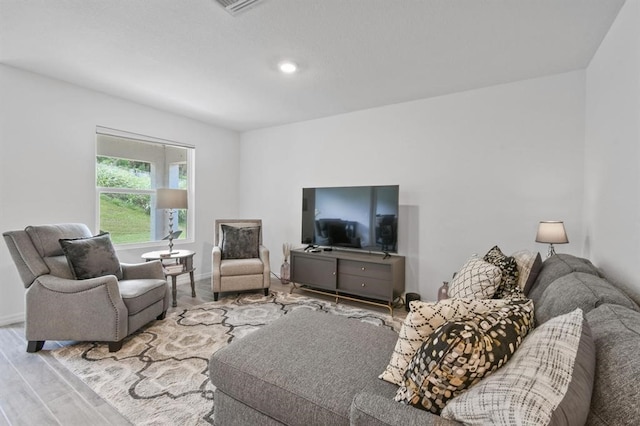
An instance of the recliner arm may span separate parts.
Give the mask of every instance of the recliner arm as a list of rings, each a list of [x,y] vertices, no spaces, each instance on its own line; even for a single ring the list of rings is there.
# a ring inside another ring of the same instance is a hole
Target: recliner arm
[[[270,288],[270,276],[271,272],[270,267],[270,263],[269,250],[265,246],[261,245],[259,247],[259,256],[264,266],[263,273],[263,288]]]
[[[122,339],[128,335],[128,311],[121,297],[116,277],[111,275],[85,280],[74,280],[57,277],[48,274],[38,277],[26,292],[26,300],[27,320],[25,324],[25,334],[28,341],[54,340],[107,341],[114,342]]]
[[[218,267],[219,268],[221,260],[221,248],[215,245],[212,249],[212,259],[214,267]]]
[[[212,276],[211,280],[212,290],[215,294],[221,291],[221,268],[220,270],[221,262],[221,248],[215,245],[212,249]]]
[[[148,262],[131,264],[125,263],[121,263],[124,280],[143,279],[165,279],[163,267],[160,260],[156,260]]]
[[[62,278],[47,274],[39,276],[35,281],[48,290],[61,293],[79,293],[88,291],[100,287],[105,286],[111,292],[115,294],[120,298],[117,278],[113,275],[109,275],[85,280],[78,280]]]

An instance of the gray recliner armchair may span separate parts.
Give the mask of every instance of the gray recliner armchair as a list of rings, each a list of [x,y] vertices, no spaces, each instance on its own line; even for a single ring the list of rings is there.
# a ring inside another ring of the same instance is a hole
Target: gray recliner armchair
[[[215,235],[214,246],[212,250],[212,290],[214,294],[214,300],[218,300],[220,292],[231,292],[256,289],[263,289],[265,296],[268,295],[270,284],[270,269],[269,250],[262,243],[262,221],[258,219],[250,219],[242,220],[235,219],[231,220],[215,220]]]
[[[164,318],[169,305],[170,293],[160,261],[136,264],[121,263],[122,279],[118,280],[114,274],[86,279],[75,279],[59,241],[61,239],[89,238],[93,235],[85,224],[59,224],[55,225],[29,226],[24,230],[4,232],[3,236],[26,289],[26,306],[25,333],[28,343],[26,352],[38,352],[47,340],[107,341],[110,353],[117,351],[122,347],[123,339],[151,321]]]

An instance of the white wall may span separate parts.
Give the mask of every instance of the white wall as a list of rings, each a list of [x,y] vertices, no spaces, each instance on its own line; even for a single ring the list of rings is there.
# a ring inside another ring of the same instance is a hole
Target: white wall
[[[572,245],[558,246],[558,251],[581,254],[584,162],[584,71],[565,74],[373,109],[295,124],[243,133],[241,137],[240,214],[244,217],[261,217],[264,221],[264,241],[271,249],[272,268],[277,271],[282,260],[281,247],[283,242],[299,243],[301,230],[301,187],[400,184],[399,253],[407,256],[406,291],[418,291],[424,299],[434,300],[438,286],[461,267],[467,257],[474,253],[484,254],[496,243],[508,254],[521,249],[540,250],[544,256],[547,247],[533,242],[538,222],[547,219],[564,219]]]
[[[637,272],[640,261],[640,32],[640,1],[627,1],[587,69],[585,185],[585,227],[584,240],[585,252],[607,276],[616,281],[640,303],[640,277]]]
[[[195,243],[177,242],[176,247],[195,250],[196,276],[210,275],[211,269],[210,255],[213,242],[213,222],[216,217],[235,217],[237,213],[237,181],[239,158],[239,134],[225,130],[45,77],[0,65],[0,223],[3,231],[22,229],[27,225],[66,222],[83,222],[96,231],[95,180],[95,130],[98,125],[191,144],[196,147],[196,204],[190,208],[196,208]],[[23,319],[24,309],[24,289],[5,244],[0,245],[0,324]],[[141,253],[153,248],[118,251],[120,259],[126,262],[139,262]]]

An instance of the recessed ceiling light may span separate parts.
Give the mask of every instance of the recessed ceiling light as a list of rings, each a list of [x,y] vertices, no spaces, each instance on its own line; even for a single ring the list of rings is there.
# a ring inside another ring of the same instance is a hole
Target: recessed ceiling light
[[[296,72],[298,68],[297,64],[291,61],[283,61],[278,64],[280,71],[286,74],[291,74]]]

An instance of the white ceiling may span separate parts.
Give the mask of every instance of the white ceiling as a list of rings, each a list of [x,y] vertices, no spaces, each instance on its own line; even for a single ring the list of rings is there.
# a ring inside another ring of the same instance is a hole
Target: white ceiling
[[[0,62],[228,128],[243,131],[315,118],[585,68],[625,0],[265,0],[234,18],[213,0],[0,0]],[[278,72],[276,64],[287,57],[300,64],[300,72],[289,77]]]

